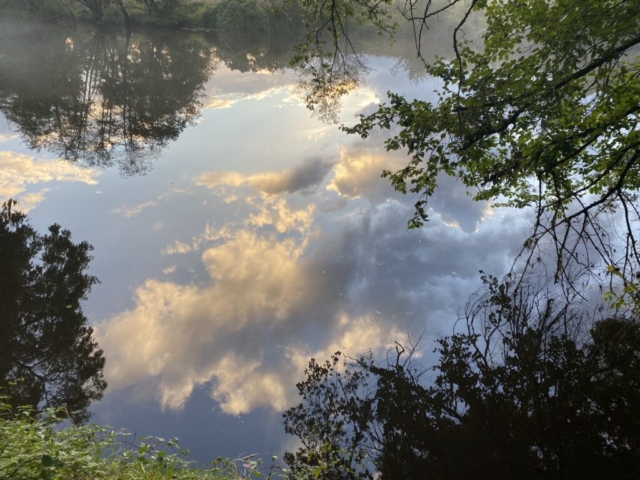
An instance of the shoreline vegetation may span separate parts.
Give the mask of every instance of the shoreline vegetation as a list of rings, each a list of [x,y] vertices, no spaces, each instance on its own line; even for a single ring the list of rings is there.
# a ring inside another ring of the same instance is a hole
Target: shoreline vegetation
[[[250,0],[75,0],[0,0],[0,17],[73,25],[84,24],[112,28],[143,28],[196,31],[208,33],[215,33],[226,28],[225,21],[242,20],[248,34],[259,35],[265,33],[267,29],[274,27],[282,27],[282,22],[293,23],[295,15],[288,11],[285,15],[275,2]],[[236,28],[243,25],[233,24]],[[301,20],[298,24],[302,27]]]
[[[180,447],[177,438],[140,437],[123,430],[114,430],[109,426],[87,425],[69,425],[59,429],[60,417],[69,417],[69,413],[59,409],[49,409],[37,416],[29,406],[16,409],[6,403],[6,397],[0,397],[0,478],[18,480],[216,480],[270,479],[275,478],[277,472],[286,473],[277,466],[277,457],[272,457],[270,465],[263,465],[260,459],[253,455],[233,460],[220,457],[212,461],[210,465],[198,465],[188,459],[188,451]]]
[[[310,17],[303,4],[288,0],[0,0],[0,19],[11,19],[71,26],[90,26],[112,30],[125,30],[130,34],[133,29],[140,31],[156,30],[197,32],[228,40],[232,37],[242,37],[242,43],[261,41],[265,38],[289,41],[296,49],[307,48],[307,35],[317,27],[317,19]],[[362,20],[349,24],[349,32],[355,38],[374,38],[382,33],[378,27]],[[402,25],[402,18],[398,11],[388,18],[397,26]],[[411,29],[401,29],[394,35],[399,39]],[[325,38],[320,43],[329,45],[334,39]],[[300,63],[300,58],[292,57],[292,63]]]

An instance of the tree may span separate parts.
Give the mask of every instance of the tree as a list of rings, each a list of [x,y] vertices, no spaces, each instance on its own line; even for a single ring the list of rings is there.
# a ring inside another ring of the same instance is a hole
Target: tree
[[[76,424],[88,418],[87,409],[91,402],[100,399],[107,385],[103,377],[104,358],[92,336],[92,329],[82,311],[81,303],[98,280],[85,273],[91,259],[89,252],[93,249],[86,241],[76,244],[71,241],[71,233],[57,225],[50,226],[48,235],[39,234],[29,223],[25,215],[15,210],[16,202],[10,200],[3,204],[0,214],[0,390],[9,396],[9,402],[14,406],[31,406],[35,411],[47,407],[65,407]]]
[[[320,478],[370,478],[378,471],[382,479],[528,479],[637,478],[640,462],[640,327],[636,318],[613,315],[610,311],[577,305],[577,297],[567,299],[547,284],[523,283],[508,275],[501,283],[495,277],[483,277],[486,289],[469,300],[462,320],[462,331],[438,340],[438,360],[433,368],[424,368],[411,358],[415,346],[406,351],[400,344],[389,362],[378,365],[370,354],[342,364],[340,353],[324,364],[310,361],[306,380],[297,385],[304,402],[284,413],[286,431],[301,438],[302,448],[284,457],[296,475]],[[342,474],[336,476],[334,464]]]
[[[402,9],[403,18],[414,26],[418,57],[428,50],[429,28],[445,14],[455,18],[452,29],[453,57],[423,64],[426,73],[442,82],[436,104],[420,99],[411,101],[390,91],[389,102],[344,131],[366,137],[376,128],[394,130],[386,145],[387,150],[406,150],[410,158],[406,167],[396,172],[383,171],[397,191],[418,195],[410,227],[420,227],[428,217],[427,201],[436,189],[439,173],[459,178],[476,200],[490,200],[500,205],[536,208],[539,222],[530,240],[534,243],[545,237],[553,238],[561,256],[575,256],[576,242],[591,243],[604,255],[607,264],[627,265],[632,260],[637,269],[638,257],[636,223],[639,219],[635,192],[640,186],[640,60],[637,53],[640,42],[640,4],[634,0],[470,0],[420,1],[406,0]],[[313,39],[331,38],[334,49],[331,65],[336,65],[350,50],[348,23],[350,18],[366,19],[386,30],[390,25],[391,2],[368,0],[323,2],[304,0],[313,29],[296,60],[303,63],[311,61],[306,53]],[[613,210],[621,212],[623,220],[624,255],[616,255],[599,242],[596,219]],[[477,41],[464,33],[472,21],[487,24]]]

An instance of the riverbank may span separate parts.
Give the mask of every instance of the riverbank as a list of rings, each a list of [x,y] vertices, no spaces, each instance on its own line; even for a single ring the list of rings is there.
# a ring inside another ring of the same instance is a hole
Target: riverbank
[[[15,18],[67,24],[89,24],[114,27],[139,27],[169,29],[192,29],[204,31],[216,31],[221,6],[233,3],[237,12],[244,16],[253,17],[257,13],[261,16],[272,12],[275,5],[253,0],[172,0],[168,1],[148,0],[139,1],[129,0],[97,0],[90,2],[75,0],[0,0],[0,16],[6,18]]]
[[[89,478],[96,480],[240,480],[252,478],[272,479],[277,472],[282,473],[275,465],[275,457],[272,466],[265,467],[251,456],[233,460],[218,457],[207,466],[199,466],[189,460],[187,451],[179,447],[178,440],[153,437],[139,437],[129,433],[95,425],[60,427],[56,420],[57,413],[52,410],[46,414],[35,418],[27,407],[8,415],[12,408],[0,402],[0,478],[28,480],[73,480]]]

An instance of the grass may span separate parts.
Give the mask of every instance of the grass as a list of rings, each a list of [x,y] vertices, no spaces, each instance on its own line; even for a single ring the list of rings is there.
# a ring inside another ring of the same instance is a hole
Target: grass
[[[250,457],[234,460],[218,458],[208,466],[198,466],[188,460],[186,451],[180,448],[176,438],[167,440],[156,437],[136,437],[129,433],[95,425],[79,426],[68,425],[60,429],[59,416],[54,410],[37,416],[28,408],[19,408],[17,414],[9,415],[11,408],[0,400],[0,478],[16,480],[237,480],[263,478],[267,480],[274,478],[277,468],[275,464],[270,468],[264,469],[259,461]]]

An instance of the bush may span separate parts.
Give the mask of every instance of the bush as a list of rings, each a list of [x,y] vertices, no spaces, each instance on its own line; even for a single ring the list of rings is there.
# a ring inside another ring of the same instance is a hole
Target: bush
[[[134,437],[129,433],[95,425],[60,428],[56,424],[57,411],[50,410],[43,416],[35,417],[30,409],[25,407],[20,408],[18,414],[9,418],[8,413],[10,408],[0,396],[0,479],[22,480],[71,480],[82,479],[105,480],[169,480],[239,480],[262,476],[259,461],[245,458],[237,461],[220,458],[216,459],[209,468],[198,469],[186,458],[187,452],[179,447],[176,439],[165,440],[153,437]],[[266,480],[270,478],[272,468],[266,476]]]
[[[204,11],[201,18],[202,27],[212,29],[217,29],[217,14],[219,9],[215,6],[208,6]]]
[[[242,46],[259,45],[264,43],[264,39],[268,34],[268,20],[266,10],[255,0],[226,0],[219,4],[212,10],[208,11],[208,20],[207,27],[216,29],[220,40],[231,45]]]
[[[125,25],[125,21],[123,17],[123,14],[119,6],[114,5],[110,5],[103,10],[102,17],[99,22],[101,24],[123,26]]]
[[[150,8],[146,16],[141,17],[141,24],[145,26],[163,28],[178,28],[183,27],[193,22],[193,17],[196,10],[201,6],[188,0],[165,0],[156,4],[156,8]]]

